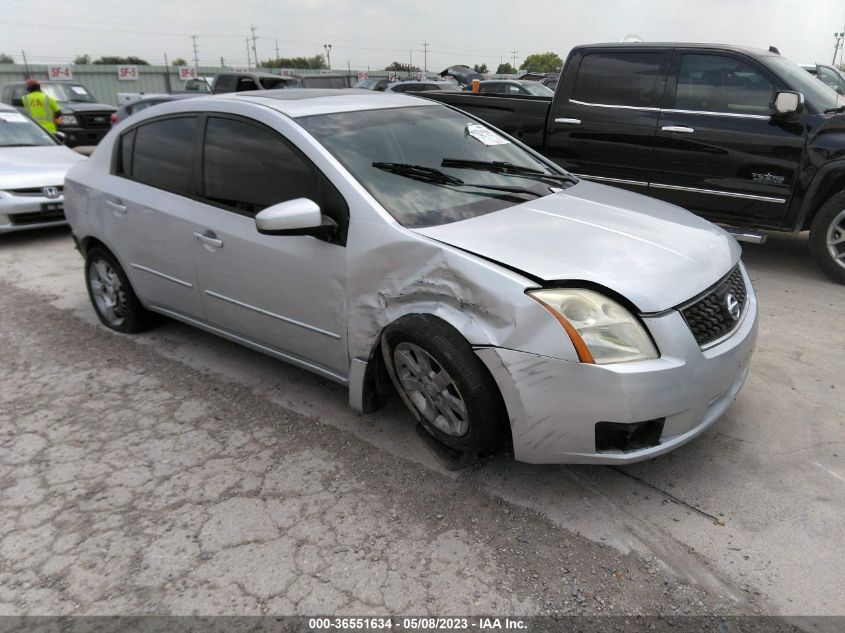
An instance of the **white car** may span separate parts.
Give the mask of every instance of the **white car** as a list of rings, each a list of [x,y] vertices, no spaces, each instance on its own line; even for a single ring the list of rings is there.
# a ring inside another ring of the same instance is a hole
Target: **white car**
[[[37,124],[11,106],[0,104],[0,234],[66,224],[63,207],[63,180],[69,168],[86,158],[61,144]]]
[[[662,454],[698,436],[728,408],[746,379],[757,330],[756,300],[735,240],[722,229],[677,207],[643,196],[579,179],[478,119],[423,98],[366,91],[285,89],[174,101],[141,112],[115,127],[88,161],[73,168],[66,178],[68,221],[85,262],[85,278],[94,309],[105,326],[129,334],[152,324],[150,311],[167,315],[294,364],[349,387],[350,405],[365,413],[382,403],[391,383],[425,429],[446,447],[474,455],[511,442],[517,459],[529,462],[629,463]]]

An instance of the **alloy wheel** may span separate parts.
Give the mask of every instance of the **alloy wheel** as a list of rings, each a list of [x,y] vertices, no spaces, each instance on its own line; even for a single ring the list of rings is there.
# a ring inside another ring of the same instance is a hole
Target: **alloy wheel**
[[[394,351],[394,365],[398,381],[408,399],[428,423],[450,436],[460,437],[466,434],[469,427],[466,405],[454,381],[444,367],[422,348],[412,343],[402,342],[397,345]]]
[[[845,268],[845,210],[841,210],[834,218],[831,222],[827,230],[826,241],[827,247],[831,257],[839,266]]]
[[[120,277],[114,268],[104,259],[99,258],[92,261],[88,271],[88,281],[96,308],[102,317],[113,327],[118,327],[123,324],[126,313],[126,296]]]

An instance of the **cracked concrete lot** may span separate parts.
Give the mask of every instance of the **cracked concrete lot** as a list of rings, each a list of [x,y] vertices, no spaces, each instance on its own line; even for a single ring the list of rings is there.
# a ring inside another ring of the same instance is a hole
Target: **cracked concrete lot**
[[[706,614],[713,613],[844,614],[841,577],[845,478],[842,407],[843,289],[823,279],[805,254],[806,239],[779,235],[766,247],[746,248],[746,259],[761,299],[761,336],[748,385],[727,415],[699,440],[661,459],[627,468],[527,466],[501,455],[458,473],[444,471],[415,435],[410,418],[396,401],[379,414],[360,417],[347,408],[345,391],[309,374],[179,324],[169,323],[138,337],[119,336],[100,327],[86,299],[81,262],[66,230],[6,237],[0,245],[0,297],[0,614],[527,614]]]

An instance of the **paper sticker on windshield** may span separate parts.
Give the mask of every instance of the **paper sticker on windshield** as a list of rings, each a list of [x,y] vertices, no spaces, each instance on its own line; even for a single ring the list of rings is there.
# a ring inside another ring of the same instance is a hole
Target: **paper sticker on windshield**
[[[0,120],[9,123],[25,123],[26,119],[23,115],[17,112],[0,112]]]
[[[84,87],[78,86],[71,86],[71,89],[77,94],[82,95],[86,95],[87,93]]]
[[[468,124],[466,128],[466,133],[477,140],[488,146],[507,144],[510,142],[503,138],[491,130],[480,124]]]

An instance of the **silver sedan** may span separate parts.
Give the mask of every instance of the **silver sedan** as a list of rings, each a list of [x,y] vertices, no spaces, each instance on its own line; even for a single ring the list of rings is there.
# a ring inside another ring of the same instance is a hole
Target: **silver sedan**
[[[69,167],[85,159],[81,155],[60,144],[37,124],[10,106],[0,104],[0,234],[65,224],[62,190],[63,181]]]
[[[442,444],[464,454],[478,454],[511,444],[516,458],[525,462],[627,463],[663,454],[700,434],[728,408],[746,379],[757,330],[757,303],[736,241],[721,229],[677,207],[636,194],[580,180],[491,126],[449,107],[410,96],[353,91],[285,90],[202,98],[161,105],[114,127],[89,160],[71,169],[66,182],[67,211],[75,239],[86,260],[86,280],[94,308],[104,325],[121,332],[138,332],[154,323],[156,313],[172,317],[291,363],[349,387],[350,406],[365,413],[381,406],[393,386],[423,427]]]

